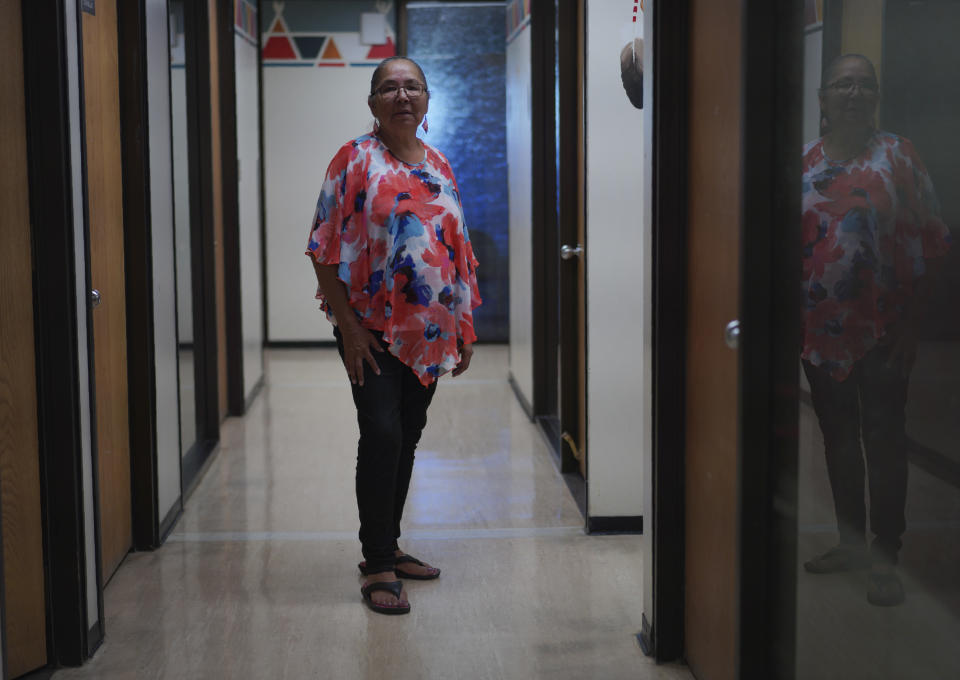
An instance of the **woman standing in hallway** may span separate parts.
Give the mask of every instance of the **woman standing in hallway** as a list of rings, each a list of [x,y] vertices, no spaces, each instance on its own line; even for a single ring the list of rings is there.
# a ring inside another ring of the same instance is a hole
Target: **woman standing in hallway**
[[[415,135],[421,123],[426,132],[429,92],[423,70],[409,58],[390,57],[379,64],[372,77],[368,105],[375,119],[373,131],[343,145],[329,165],[306,247],[318,279],[317,296],[331,323],[352,389],[360,431],[357,460],[356,483],[363,562],[358,565],[367,578],[360,592],[373,612],[402,615],[411,609],[399,578],[434,579],[441,571],[401,552],[397,540],[416,450],[438,378],[448,372],[457,377],[469,368],[475,340],[472,312],[480,303],[474,257],[453,172],[446,158]]]
[[[803,306],[802,364],[810,385],[812,401],[824,438],[827,469],[834,501],[840,540],[839,545],[803,564],[808,573],[832,573],[871,566],[867,592],[868,602],[885,607],[902,603],[905,594],[895,570],[905,525],[907,478],[905,415],[909,374],[917,351],[918,327],[932,277],[949,245],[949,232],[941,220],[932,182],[910,141],[874,128],[874,117],[880,94],[874,66],[866,57],[852,54],[839,57],[825,69],[819,96],[826,133],[804,147],[802,184]],[[870,496],[870,528],[875,537],[868,552],[865,542],[864,456]]]

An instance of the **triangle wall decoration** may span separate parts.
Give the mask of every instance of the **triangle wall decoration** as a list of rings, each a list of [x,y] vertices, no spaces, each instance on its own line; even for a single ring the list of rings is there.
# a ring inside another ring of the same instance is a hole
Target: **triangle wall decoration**
[[[391,38],[388,35],[386,44],[378,45],[373,45],[366,56],[367,59],[384,59],[389,57],[396,56],[396,47]]]
[[[343,58],[336,45],[335,41],[331,38],[328,42],[326,47],[323,52],[321,59],[338,60],[342,60]]]
[[[289,39],[285,36],[273,36],[267,42],[263,49],[262,59],[270,60],[296,60],[298,57]]]

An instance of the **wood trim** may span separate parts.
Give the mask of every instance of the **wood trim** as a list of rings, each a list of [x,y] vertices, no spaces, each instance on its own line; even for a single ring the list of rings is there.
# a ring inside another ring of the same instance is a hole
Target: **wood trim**
[[[407,43],[408,39],[407,16],[407,10],[406,6],[409,0],[401,0],[398,4],[396,17],[397,21],[397,55],[403,56],[408,54]]]
[[[81,429],[76,269],[75,249],[86,245],[75,243],[72,187],[70,123],[66,49],[65,0],[32,0],[22,3],[23,21],[28,164],[33,252],[34,321],[36,349],[38,429],[45,523],[44,527],[45,571],[48,597],[48,662],[52,665],[79,665],[87,656],[91,640],[88,635],[83,489],[81,463],[83,452]]]
[[[218,0],[207,0],[207,26],[209,61],[209,86],[207,91],[210,108],[210,164],[211,172],[214,286],[215,312],[215,338],[216,356],[217,414],[220,422],[228,415],[228,381],[225,260],[224,166],[222,161],[224,150],[222,129],[224,120],[221,111],[221,36],[219,25]]]
[[[842,36],[843,10],[844,0],[823,0],[823,28],[822,69],[826,67],[832,60],[841,55],[842,51]]]
[[[576,102],[577,120],[576,124],[577,156],[576,168],[577,176],[576,194],[579,204],[576,213],[576,226],[577,242],[583,245],[584,253],[589,247],[586,221],[587,207],[586,144],[586,24],[586,0],[577,0],[577,98]],[[575,382],[577,398],[578,441],[581,455],[576,468],[588,486],[589,477],[587,419],[588,415],[587,372],[588,368],[587,309],[588,269],[586,257],[579,257],[578,264],[576,305],[577,313],[577,348],[576,357],[577,373]],[[585,493],[585,518],[589,511],[589,494]]]
[[[270,345],[268,330],[268,303],[267,250],[266,246],[267,240],[267,226],[265,175],[265,153],[264,138],[265,122],[264,118],[263,67],[262,59],[263,49],[262,41],[263,37],[263,30],[258,26],[257,36],[258,72],[258,99],[260,103],[258,115],[259,127],[258,131],[259,139],[259,155],[260,163],[259,167],[260,215],[260,236],[261,282],[262,336],[265,348]],[[262,0],[257,0],[258,22],[262,22],[263,14],[263,4]]]
[[[652,541],[653,602],[645,604],[650,628],[644,631],[645,644],[659,663],[679,659],[683,653],[685,486],[686,371],[687,189],[687,99],[689,38],[688,8],[685,2],[658,3],[653,14],[653,98],[652,191],[653,304],[652,325],[653,353],[653,492]]]
[[[236,74],[233,0],[219,0],[217,6],[216,27],[219,32],[218,46],[218,73],[220,100],[220,126],[221,152],[219,160],[222,170],[223,257],[224,287],[225,357],[227,414],[236,416],[244,415],[246,406],[246,396],[244,392],[244,365],[243,356],[244,344],[242,318],[242,295],[240,261],[239,182],[236,86]]]
[[[4,66],[0,74],[0,146],[5,151],[0,158],[0,210],[3,227],[0,231],[0,309],[0,424],[0,469],[3,491],[0,501],[3,539],[0,543],[0,634],[2,638],[3,674],[21,675],[47,663],[45,582],[44,578],[42,509],[37,412],[37,386],[33,302],[32,264],[24,78],[22,18],[18,0],[1,0],[0,5],[0,46]]]
[[[802,145],[803,40],[803,0],[769,3],[762,0],[744,0],[742,129],[750,132],[743,138],[742,176],[742,212],[739,376],[740,430],[739,455],[737,677],[792,678],[795,673],[798,416],[797,340],[800,324],[796,290],[800,275],[800,165],[797,158]]]
[[[742,224],[740,205],[742,182],[742,33],[743,0],[721,5],[709,0],[691,0],[689,7],[688,151],[686,352],[685,529],[685,566],[684,631],[685,658],[695,676],[721,680],[736,678],[737,531],[736,514],[738,497],[737,476],[739,417],[737,407],[738,353],[725,346],[722,339],[724,325],[739,316],[737,294],[741,268],[739,252]]]
[[[98,543],[101,553],[101,580],[106,583],[132,547],[131,464],[127,359],[125,262],[124,257],[123,188],[120,103],[119,92],[117,1],[104,0],[95,14],[80,13],[83,96],[81,105],[84,113],[84,166],[86,198],[87,259],[91,285],[103,294],[103,302],[91,316],[93,371],[97,437],[94,457],[97,469],[100,526]]]

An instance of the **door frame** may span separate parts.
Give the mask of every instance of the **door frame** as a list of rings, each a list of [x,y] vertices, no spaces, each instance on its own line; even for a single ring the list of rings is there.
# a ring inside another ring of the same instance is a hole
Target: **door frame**
[[[742,122],[744,134],[741,185],[751,189],[742,194],[739,383],[737,618],[736,678],[793,677],[795,645],[797,411],[798,377],[796,342],[800,326],[795,284],[799,279],[800,220],[783,220],[782,215],[799,215],[803,33],[803,0],[770,3],[763,0],[744,0]],[[684,541],[685,362],[677,344],[686,339],[687,69],[690,42],[687,3],[658,2],[654,14],[653,188],[654,298],[653,515],[651,525],[653,549],[653,602],[646,606],[640,638],[644,651],[663,662],[683,657]]]
[[[586,261],[584,255],[561,263],[561,244],[579,244],[586,248],[586,237],[577,236],[584,219],[585,196],[583,189],[584,156],[583,99],[585,85],[584,58],[585,41],[584,0],[533,0],[531,4],[531,107],[533,212],[532,217],[532,346],[539,349],[533,356],[533,404],[526,404],[517,388],[516,394],[543,435],[584,520],[585,531],[592,532],[587,505],[587,481],[581,473],[579,456],[586,453],[586,419],[580,408],[586,408],[585,354],[584,313],[580,306],[581,296],[585,299]]]
[[[804,32],[802,0],[744,0],[743,130],[748,131],[743,140],[740,313],[739,392],[738,531],[738,624],[737,677],[793,678],[795,669],[798,419],[800,310],[798,302],[801,233],[800,206]]]
[[[213,18],[217,35],[221,157],[213,160],[221,164],[222,174],[223,254],[224,259],[226,344],[227,396],[228,415],[241,417],[247,410],[247,395],[244,390],[244,350],[243,335],[240,254],[239,174],[237,121],[234,0],[217,0],[217,15]],[[255,394],[258,388],[254,387],[250,393]]]
[[[199,479],[199,473],[212,454],[219,440],[219,390],[216,293],[216,263],[213,192],[213,156],[210,142],[212,131],[210,90],[212,77],[209,43],[210,19],[207,2],[184,2],[185,28],[188,158],[190,185],[189,208],[191,227],[191,289],[194,295],[193,310],[194,373],[196,390],[196,439],[182,456],[181,473],[183,495],[188,496]]]
[[[663,663],[681,658],[684,649],[685,463],[687,295],[687,147],[688,130],[687,101],[689,38],[687,2],[658,2],[653,10],[652,157],[652,295],[653,389],[652,438],[652,516],[649,524],[652,544],[653,601],[644,604],[640,642],[644,652]]]
[[[557,197],[557,159],[554,150],[556,141],[555,82],[556,11],[553,0],[532,0],[530,10],[531,66],[531,143],[532,177],[531,188],[533,197],[531,221],[532,255],[532,346],[538,349],[533,356],[533,372],[532,417],[543,432],[554,453],[559,454],[562,447],[561,438],[562,430],[557,409],[559,391],[558,360],[559,321],[558,308],[560,240],[558,230]]]
[[[75,243],[69,71],[72,63],[78,68],[80,137],[77,143],[85,145],[83,130],[82,36],[78,9],[75,27],[67,28],[66,0],[24,0],[22,4],[30,209],[33,243],[38,425],[44,522],[44,542],[47,613],[48,662],[52,666],[81,664],[103,641],[103,589],[99,575],[101,567],[98,475],[96,467],[96,429],[92,355],[92,321],[88,304],[86,325],[87,361],[83,367],[79,354],[77,299],[86,292],[77,290],[76,252],[81,248],[87,264],[88,225],[84,214],[84,243]],[[82,391],[87,386],[90,405],[90,435],[98,621],[88,630],[87,617],[88,607],[84,492],[81,462],[83,455]],[[76,30],[78,54],[74,63],[68,54],[68,31]],[[83,167],[83,206],[86,214],[86,179]],[[83,274],[87,291],[90,285],[89,266]],[[88,374],[90,383],[82,385],[81,375]]]
[[[556,56],[559,81],[559,166],[558,183],[563,189],[558,196],[559,218],[557,226],[558,236],[552,250],[557,258],[562,244],[578,243],[578,228],[583,221],[585,199],[581,183],[584,159],[583,99],[585,82],[584,65],[585,34],[583,1],[558,3]],[[580,405],[580,342],[586,342],[581,333],[579,274],[570,275],[570,269],[580,265],[586,270],[586,259],[581,257],[561,265],[558,275],[560,357],[560,430],[568,434],[582,452],[586,432],[581,432]],[[560,446],[560,473],[569,473],[580,479],[578,500],[586,517],[585,481],[580,478],[580,464],[568,442],[567,446]],[[575,389],[563,389],[571,385]]]
[[[123,187],[124,243],[127,328],[127,362],[129,393],[138,396],[129,403],[133,546],[135,550],[152,550],[160,546],[182,509],[182,492],[166,517],[160,517],[156,407],[156,372],[152,214],[151,207],[147,43],[147,16],[144,0],[118,2],[117,8],[122,160],[125,181]]]

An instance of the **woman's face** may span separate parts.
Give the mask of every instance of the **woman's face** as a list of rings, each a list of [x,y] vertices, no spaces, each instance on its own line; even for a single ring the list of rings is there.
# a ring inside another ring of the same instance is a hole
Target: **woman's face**
[[[428,95],[425,91],[425,85],[416,66],[410,62],[403,60],[398,60],[387,63],[369,104],[371,112],[387,132],[393,134],[414,132],[428,110]],[[411,97],[411,93],[403,86],[420,87],[424,92],[417,97]]]
[[[879,89],[874,71],[868,63],[858,57],[841,61],[833,70],[828,81],[822,88],[819,96],[822,110],[832,128],[868,128],[874,125],[874,116],[879,98]]]

